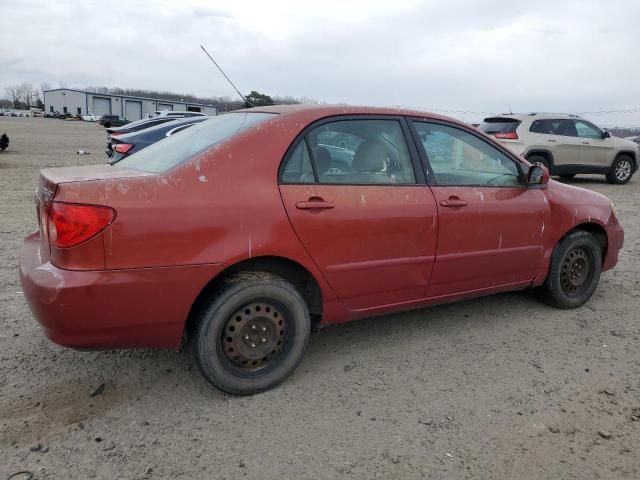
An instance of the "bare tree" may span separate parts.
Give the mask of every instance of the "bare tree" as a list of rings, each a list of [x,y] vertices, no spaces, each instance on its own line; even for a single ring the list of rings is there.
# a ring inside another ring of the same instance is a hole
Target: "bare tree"
[[[7,87],[6,86],[5,91],[8,99],[12,102],[13,108],[17,109],[20,108],[21,98],[21,93],[19,85],[11,85]]]
[[[35,92],[33,86],[30,82],[23,82],[19,87],[20,95],[22,103],[26,106],[26,109],[30,109],[34,105],[35,101]]]

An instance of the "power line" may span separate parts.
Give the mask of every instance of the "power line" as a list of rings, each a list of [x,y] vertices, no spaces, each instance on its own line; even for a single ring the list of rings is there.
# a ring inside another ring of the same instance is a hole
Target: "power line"
[[[466,110],[458,109],[440,108],[426,107],[425,110],[437,113],[444,113],[468,115],[494,115],[498,113],[497,111],[486,111]],[[640,113],[640,106],[639,108],[635,108],[615,110],[614,109],[608,110],[590,111],[568,112],[579,115],[603,115],[626,114]],[[532,110],[532,112],[541,113],[556,113],[561,114],[558,112],[545,112]],[[412,109],[417,107],[408,107]],[[402,108],[404,106],[398,106]]]

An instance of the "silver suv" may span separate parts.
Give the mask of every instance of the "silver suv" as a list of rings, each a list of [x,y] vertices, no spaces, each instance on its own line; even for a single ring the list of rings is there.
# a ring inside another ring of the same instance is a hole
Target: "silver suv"
[[[610,183],[619,184],[627,183],[638,168],[639,154],[639,146],[633,142],[615,137],[586,120],[576,115],[531,113],[532,114],[510,114],[485,118],[478,128],[488,134],[492,135],[502,144],[532,163],[541,163],[548,167],[551,173],[566,178],[570,178],[577,174],[604,174]]]

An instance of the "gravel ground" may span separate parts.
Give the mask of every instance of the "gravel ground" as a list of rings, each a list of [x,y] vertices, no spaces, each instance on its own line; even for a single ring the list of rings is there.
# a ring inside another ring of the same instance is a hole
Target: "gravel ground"
[[[205,382],[188,356],[178,352],[142,350],[128,351],[82,352],[61,348],[47,341],[25,303],[17,276],[17,256],[23,238],[37,227],[32,199],[39,169],[49,166],[103,163],[104,130],[92,124],[56,120],[0,118],[0,132],[7,131],[12,145],[0,158],[0,480],[19,470],[33,471],[36,478],[159,478],[300,478],[567,479],[640,479],[640,442],[639,255],[638,178],[621,187],[611,186],[598,177],[576,179],[573,183],[609,195],[615,202],[628,239],[616,269],[603,275],[598,291],[586,306],[569,312],[545,307],[527,293],[513,293],[327,328],[312,336],[310,347],[299,369],[278,389],[252,397],[238,398],[222,394]],[[91,155],[77,156],[77,149],[87,149]]]

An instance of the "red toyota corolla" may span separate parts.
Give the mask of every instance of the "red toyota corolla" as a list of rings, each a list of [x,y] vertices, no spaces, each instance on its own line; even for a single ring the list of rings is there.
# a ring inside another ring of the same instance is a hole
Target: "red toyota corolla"
[[[292,106],[256,108],[215,117],[153,145],[115,165],[43,169],[36,197],[40,230],[26,239],[20,256],[20,275],[26,298],[48,337],[61,345],[78,348],[179,347],[185,340],[191,345],[201,371],[212,384],[229,393],[250,394],[270,389],[285,379],[299,364],[314,326],[506,291],[535,287],[544,301],[560,308],[575,308],[586,302],[595,291],[601,272],[616,265],[624,234],[609,200],[600,194],[550,181],[545,167],[529,164],[477,130],[449,118],[408,110],[352,107]]]

